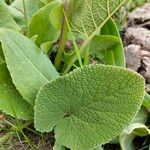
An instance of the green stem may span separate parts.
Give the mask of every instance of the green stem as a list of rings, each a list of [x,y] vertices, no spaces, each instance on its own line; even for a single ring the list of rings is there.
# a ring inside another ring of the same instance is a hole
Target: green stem
[[[76,40],[74,35],[72,31],[71,32],[71,27],[70,26],[66,15],[64,11],[65,18],[68,26],[68,31],[69,29],[70,34],[73,44],[74,50],[75,48],[76,55],[78,59],[79,63],[81,67],[83,66],[82,63],[82,61],[78,47],[75,40]]]
[[[89,43],[96,34],[99,33],[99,32],[101,28],[107,21],[110,17],[109,15],[98,28],[85,40],[83,44],[79,50],[81,56],[82,58],[82,55],[86,52],[85,48],[87,47]],[[67,74],[70,70],[72,66],[73,66],[77,59],[76,55],[75,57],[74,55],[70,62],[66,68],[63,73],[63,75]],[[116,6],[116,10],[115,8],[114,11],[110,14],[114,14],[118,9],[125,1],[126,0],[123,0],[121,4],[117,7]]]
[[[28,34],[28,23],[27,16],[26,7],[25,0],[22,0],[23,6],[23,10],[25,19],[26,29],[26,34]]]
[[[9,4],[12,4],[13,1],[11,0],[9,0]]]
[[[65,47],[65,45],[67,40],[68,26],[65,18],[65,13],[66,14],[66,16],[69,20],[71,12],[72,0],[65,0],[64,11],[65,12],[64,16],[63,17],[62,27],[60,39],[60,43],[57,54],[55,60],[54,64],[57,70],[58,69],[59,69],[62,59],[63,54]]]
[[[86,53],[84,59],[84,66],[89,64],[90,60],[89,53],[89,45],[86,51]]]
[[[35,150],[34,146],[31,142],[29,138],[25,135],[23,131],[21,131],[21,133],[24,137],[27,142],[31,148],[33,150]]]

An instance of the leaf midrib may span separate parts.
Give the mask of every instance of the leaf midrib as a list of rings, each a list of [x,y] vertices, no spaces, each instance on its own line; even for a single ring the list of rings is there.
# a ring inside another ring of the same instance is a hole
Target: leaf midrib
[[[105,18],[107,19],[103,19],[105,20],[99,25],[97,29],[95,29],[91,35],[85,40],[83,44],[80,48],[79,50],[80,54],[81,55],[82,55],[85,49],[94,36],[97,34],[102,27],[107,21],[110,17],[111,19],[111,17],[118,9],[119,7],[120,9],[121,5],[126,1],[124,0],[123,0],[118,7],[117,6],[115,10],[114,8],[114,11]],[[74,63],[77,59],[76,55],[74,56],[73,57],[69,63],[69,65],[68,65],[63,73],[64,76],[67,72],[68,74],[68,72]]]
[[[20,47],[16,42],[11,39],[12,38],[7,35],[5,35],[5,33],[3,34],[6,36],[11,40],[11,42],[15,43],[16,46],[19,50],[22,55],[26,58],[29,63],[30,64],[31,64],[36,71],[45,79],[46,79],[46,81],[50,82],[49,81],[49,79],[47,79],[48,78],[44,76],[32,62],[29,58],[29,56],[28,58],[22,50],[22,48],[20,48]],[[7,43],[3,41],[5,43],[5,46],[6,44],[9,48],[10,47],[8,43],[7,45]],[[1,39],[3,40],[3,38]],[[6,57],[6,59],[7,59],[7,58]]]

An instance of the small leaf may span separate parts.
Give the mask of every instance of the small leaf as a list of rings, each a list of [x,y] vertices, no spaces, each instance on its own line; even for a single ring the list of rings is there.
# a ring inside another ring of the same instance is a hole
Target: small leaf
[[[25,101],[16,89],[11,80],[11,78],[8,71],[5,63],[1,63],[3,64],[0,64],[0,110],[1,110],[7,114],[13,116],[13,117],[17,117],[25,120],[32,119],[33,119],[33,108],[30,104]]]
[[[120,66],[125,67],[125,57],[124,50],[121,38],[120,37],[118,30],[115,23],[112,19],[109,19],[106,23],[102,28],[101,31],[101,35],[110,35],[114,36],[119,39],[119,43],[116,47],[112,47],[108,49],[107,48],[103,54],[105,58],[106,62],[106,64],[111,65]]]
[[[5,4],[3,0],[0,0],[0,28],[4,28],[11,29],[16,31],[20,30],[20,28],[13,19],[13,18],[10,13],[8,6]]]
[[[135,116],[139,110],[143,100],[144,92],[144,79],[139,75],[131,71],[124,69],[116,67],[100,65],[90,65],[73,71],[73,72],[65,76],[61,77],[46,85],[41,89],[39,93],[35,102],[35,126],[38,131],[44,132],[48,132],[54,129],[56,134],[56,141],[61,144],[73,150],[88,150],[100,144],[101,145],[108,142],[119,134],[131,121]]]
[[[51,11],[56,7],[58,7],[58,5],[63,5],[61,4],[60,3],[56,1],[57,2],[53,2],[48,4],[39,10],[33,17],[29,26],[29,36],[31,37],[35,35],[38,35],[38,37],[36,41],[37,45],[39,46],[44,43],[47,42],[55,40],[58,38],[60,32],[54,28],[50,22],[49,16]],[[57,18],[57,14],[55,14],[55,18],[52,19],[55,19]]]
[[[133,143],[133,139],[137,136],[142,136],[140,137],[150,135],[150,131],[144,124],[140,123],[135,123],[131,124],[128,128],[126,128],[122,134],[120,136],[120,143],[122,150],[131,150],[135,149]]]
[[[97,54],[106,50],[111,50],[109,49],[113,48],[117,47],[120,42],[120,39],[114,36],[108,35],[98,35],[100,36],[96,35],[98,36],[93,36],[95,37],[91,40],[89,50],[90,54]]]
[[[147,111],[143,108],[142,107],[133,121],[127,128],[122,131],[119,137],[120,141],[120,143],[122,150],[135,150],[134,143],[133,145],[133,140],[137,135],[142,136],[143,136],[143,134],[147,135],[149,131],[148,131],[149,129],[144,125],[147,121],[148,115]],[[143,133],[142,134],[139,132],[143,131]],[[135,133],[137,132],[138,134]]]
[[[34,103],[35,98],[40,88],[40,87],[54,79],[58,77],[58,73],[47,56],[29,39],[27,38],[23,35],[19,33],[13,31],[7,30],[5,30],[2,35],[1,41],[4,54],[8,69],[9,69],[13,82],[23,97],[25,99],[30,103],[33,105]]]
[[[147,93],[145,93],[144,101],[143,102],[143,106],[144,106],[149,109],[150,107],[150,95]]]

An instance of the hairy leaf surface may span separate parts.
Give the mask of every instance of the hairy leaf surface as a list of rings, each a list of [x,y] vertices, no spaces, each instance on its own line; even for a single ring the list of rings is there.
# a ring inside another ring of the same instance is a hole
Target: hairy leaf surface
[[[118,135],[121,130],[132,120],[139,110],[143,100],[144,92],[144,79],[137,74],[131,71],[121,68],[109,66],[97,65],[90,65],[73,71],[73,72],[63,77],[61,77],[50,83],[44,86],[40,91],[37,97],[35,104],[35,126],[38,131],[45,132],[53,131],[53,127],[55,129],[56,137],[57,142],[74,150],[80,149],[81,150],[87,150],[96,146],[107,142]]]
[[[1,63],[3,64],[0,64],[0,110],[1,110],[6,113],[12,116],[27,120],[29,119],[33,119],[33,106],[32,106],[24,100],[17,90],[16,91],[16,87],[13,84],[5,63]]]
[[[25,0],[25,11],[26,11],[25,13],[24,11],[23,4],[23,0],[15,0],[9,7],[10,10],[12,15],[13,15],[13,17],[18,24],[22,27],[25,27],[25,14],[26,12],[26,16],[27,22],[29,25],[29,21],[30,22],[33,15],[43,6],[44,6],[44,3],[39,1],[40,0]]]
[[[35,35],[38,35],[36,42],[39,47],[42,43],[43,43],[51,41],[53,41],[53,40],[58,38],[59,34],[58,30],[55,29],[51,24],[49,18],[50,12],[56,7],[58,7],[58,5],[62,5],[58,2],[54,2],[47,4],[47,5],[39,10],[33,17],[29,26],[29,36],[31,37]],[[57,14],[54,15],[57,17]],[[53,19],[55,19],[54,17]]]
[[[72,26],[73,27],[75,31],[82,33],[87,36],[90,36],[95,30],[99,30],[104,24],[118,8],[124,1],[125,0],[76,0],[74,1],[73,2],[73,7],[72,16],[71,20]]]
[[[19,27],[13,19],[13,18],[10,13],[9,9],[6,4],[5,4],[3,0],[0,0],[0,28],[5,28],[15,30],[17,31],[21,29]]]
[[[36,96],[41,86],[56,78],[58,75],[58,73],[47,56],[35,45],[32,41],[21,34],[13,31],[7,30],[6,29],[3,33],[1,38],[2,46],[4,54],[8,69],[9,69],[12,79],[15,85],[25,100],[26,99],[29,103],[33,104]]]

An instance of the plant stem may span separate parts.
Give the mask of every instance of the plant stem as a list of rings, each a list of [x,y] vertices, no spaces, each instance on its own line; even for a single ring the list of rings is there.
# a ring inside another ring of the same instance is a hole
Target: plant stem
[[[64,11],[65,12],[64,16],[63,17],[62,27],[60,39],[60,43],[57,54],[55,60],[54,64],[57,70],[58,69],[59,69],[62,59],[63,53],[65,48],[66,40],[67,40],[68,26],[65,18],[65,13],[66,14],[66,16],[69,20],[71,12],[72,0],[65,0]]]
[[[28,23],[27,16],[26,7],[25,0],[22,0],[23,6],[23,10],[25,19],[26,29],[26,34],[28,34]]]
[[[11,0],[9,0],[9,2],[11,5],[13,1]]]
[[[88,46],[85,54],[84,61],[84,66],[89,64],[90,60],[89,53],[89,46]]]
[[[98,25],[98,28],[85,40],[83,44],[80,48],[79,51],[81,56],[82,58],[82,55],[87,51],[85,50],[89,43],[95,35],[99,32],[101,28],[107,21],[110,17],[109,15],[103,22],[99,27]],[[67,74],[70,70],[71,68],[74,64],[77,59],[76,55],[75,57],[74,55],[73,57],[68,65],[64,70],[63,75]],[[111,14],[114,14],[117,10],[125,1],[126,0],[123,0],[121,4],[115,9],[114,10]]]
[[[66,15],[64,11],[65,18],[68,26],[68,31],[69,29],[70,34],[73,44],[74,50],[75,48],[76,55],[78,59],[79,63],[81,67],[83,66],[82,63],[82,61],[78,47],[75,40],[76,40],[74,35],[72,31],[71,32],[71,27],[70,26]]]

